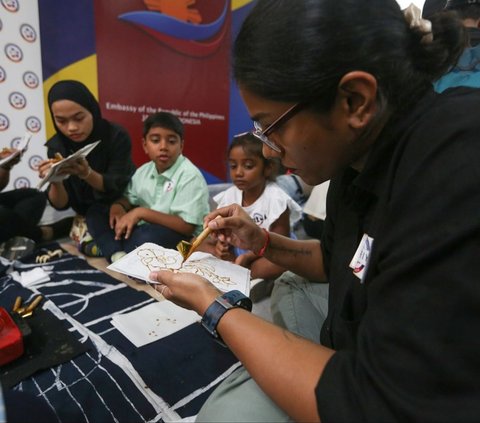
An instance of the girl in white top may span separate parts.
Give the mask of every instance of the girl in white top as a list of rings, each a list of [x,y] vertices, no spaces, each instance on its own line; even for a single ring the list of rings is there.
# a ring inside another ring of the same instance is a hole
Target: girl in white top
[[[259,226],[269,231],[289,236],[294,224],[301,218],[302,210],[300,206],[274,182],[279,164],[264,157],[262,153],[262,142],[250,133],[246,133],[235,137],[229,147],[228,152],[228,165],[233,186],[215,196],[214,200],[218,208],[234,203],[241,205]],[[263,257],[259,257],[250,251],[236,251],[229,245],[216,240],[213,254],[221,258],[232,261],[250,269],[252,278],[272,279],[277,277],[285,270],[279,266],[272,263]]]

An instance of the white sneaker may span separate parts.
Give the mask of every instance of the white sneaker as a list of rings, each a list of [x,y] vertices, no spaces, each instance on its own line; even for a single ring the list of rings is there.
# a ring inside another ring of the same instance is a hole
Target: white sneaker
[[[111,257],[111,262],[113,263],[117,261],[123,257],[127,254],[125,251],[118,251],[114,253],[113,253]]]

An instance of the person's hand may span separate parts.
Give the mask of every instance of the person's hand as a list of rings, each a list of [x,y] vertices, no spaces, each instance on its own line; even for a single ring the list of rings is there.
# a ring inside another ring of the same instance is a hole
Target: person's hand
[[[252,252],[248,252],[238,256],[235,260],[235,264],[239,265],[246,268],[250,268],[253,262],[260,258],[257,256]]]
[[[109,224],[111,229],[114,230],[116,226],[117,222],[121,221],[120,220],[126,213],[125,209],[121,205],[117,203],[113,203],[110,208],[109,215]]]
[[[2,167],[4,170],[9,171],[16,165],[20,162],[22,155],[23,154],[18,154],[15,158],[11,159],[8,163],[5,163]],[[17,149],[9,148],[3,148],[0,152],[0,159],[3,159],[8,157],[12,155],[18,151]]]
[[[37,167],[37,171],[39,172],[39,176],[42,180],[45,177],[51,167],[52,167],[53,163],[51,159],[47,159],[40,162]]]
[[[129,238],[133,229],[139,221],[140,219],[137,212],[139,208],[136,208],[126,213],[116,222],[115,227],[115,240],[121,240],[122,238],[127,239]]]
[[[3,159],[9,156],[15,152],[16,150],[11,148],[5,147],[0,150],[0,159]]]
[[[215,245],[215,253],[214,255],[219,258],[226,261],[233,261],[235,258],[233,252],[233,247],[229,244],[228,243],[217,240],[216,244]]]
[[[221,241],[243,249],[254,251],[259,251],[265,243],[265,236],[262,229],[255,223],[240,205],[233,204],[229,206],[217,209],[206,216],[204,220],[206,226],[210,227],[213,231],[212,235]]]
[[[165,270],[167,271],[159,271],[150,273],[149,278],[160,283],[153,287],[167,299],[184,308],[196,311],[201,317],[209,306],[221,292],[212,284],[203,277],[190,273],[182,272],[174,273],[176,272]]]
[[[75,175],[81,179],[86,179],[90,174],[92,170],[91,169],[88,162],[85,157],[81,157],[74,160],[67,161],[64,165],[62,162],[62,167],[59,171],[59,175]]]

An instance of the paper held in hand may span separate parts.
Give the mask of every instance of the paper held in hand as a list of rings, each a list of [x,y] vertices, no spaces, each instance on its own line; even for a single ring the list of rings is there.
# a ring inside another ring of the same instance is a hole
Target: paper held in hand
[[[0,159],[0,166],[7,164],[14,159],[20,155],[23,155],[24,152],[27,151],[32,134],[28,132],[26,132],[17,147],[12,149],[8,148],[5,148],[1,151],[7,153],[4,157]],[[4,155],[3,153],[0,157]]]
[[[69,156],[58,161],[53,163],[45,177],[41,180],[37,186],[37,189],[41,189],[45,184],[53,182],[59,182],[69,177],[71,175],[63,175],[59,174],[62,169],[67,166],[73,161],[79,158],[84,158],[102,141],[100,140],[93,143],[89,144],[78,150]]]
[[[140,246],[117,261],[108,266],[108,269],[122,273],[136,279],[140,279],[149,283],[157,283],[148,278],[150,272],[160,270],[165,270],[169,269],[178,272],[194,273],[207,279],[220,290],[224,292],[232,290],[239,290],[248,296],[250,291],[250,270],[241,266],[220,259],[210,254],[202,252],[195,252],[184,261],[182,256],[178,251],[171,249],[167,249],[153,243],[145,243]]]

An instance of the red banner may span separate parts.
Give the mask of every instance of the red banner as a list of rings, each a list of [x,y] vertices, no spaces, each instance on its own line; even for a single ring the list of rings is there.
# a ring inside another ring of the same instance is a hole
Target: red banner
[[[134,160],[138,166],[148,160],[141,146],[142,122],[148,115],[158,111],[168,111],[178,116],[185,125],[185,145],[184,154],[203,170],[209,182],[226,179],[225,154],[228,143],[228,125],[230,82],[229,66],[231,45],[230,34],[231,13],[229,0],[126,0],[105,0],[95,3],[96,41],[98,69],[99,99],[104,117],[125,127],[132,137]]]

